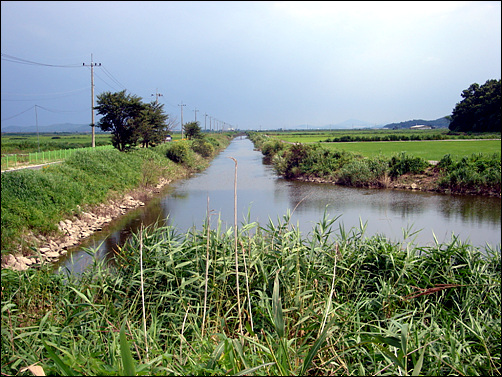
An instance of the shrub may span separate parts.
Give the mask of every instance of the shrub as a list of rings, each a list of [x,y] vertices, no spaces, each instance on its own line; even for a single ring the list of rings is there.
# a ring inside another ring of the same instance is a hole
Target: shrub
[[[214,150],[213,144],[203,139],[198,139],[194,140],[191,147],[193,151],[197,153],[203,157],[210,157],[213,155],[215,148]]]
[[[284,156],[284,173],[285,178],[294,178],[300,175],[301,171],[299,168],[303,161],[307,156],[312,148],[313,147],[308,145],[302,144],[293,144],[285,151]]]
[[[190,146],[190,143],[186,141],[181,141],[170,144],[169,147],[166,151],[166,157],[176,163],[181,163],[188,166],[192,166],[194,162],[194,153]]]
[[[213,137],[206,137],[205,140],[213,145],[214,148],[220,148],[221,144],[220,141],[219,141]]]
[[[261,148],[262,153],[265,157],[270,158],[271,158],[275,155],[282,150],[284,150],[286,147],[284,143],[278,140],[274,139],[275,140],[271,140],[264,142]]]
[[[482,189],[491,188],[499,192],[501,188],[501,165],[500,154],[495,154],[488,156],[479,153],[463,158],[457,162],[453,162],[449,155],[444,156],[438,165],[443,172],[443,176],[439,179],[439,186],[445,188],[461,191],[481,191]]]
[[[359,187],[378,186],[385,186],[385,180],[388,170],[388,161],[381,157],[377,157],[373,159],[355,159],[343,166],[338,175],[338,182],[346,185]]]
[[[404,174],[408,173],[417,174],[421,173],[430,165],[424,158],[408,156],[404,151],[398,155],[392,157],[389,164],[390,170],[390,175],[393,177],[397,177]]]
[[[447,154],[441,159],[437,165],[438,168],[447,171],[449,170],[455,165],[452,159],[450,154]]]
[[[354,159],[357,156],[351,152],[340,150],[329,150],[316,145],[311,147],[301,164],[301,169],[304,174],[313,175],[319,177],[324,177],[333,176],[340,168]]]

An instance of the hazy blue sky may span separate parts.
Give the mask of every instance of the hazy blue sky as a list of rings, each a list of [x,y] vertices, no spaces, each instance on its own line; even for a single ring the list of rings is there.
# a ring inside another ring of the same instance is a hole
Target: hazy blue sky
[[[184,122],[193,121],[195,113],[203,128],[212,119],[243,129],[290,127],[307,124],[312,128],[357,119],[377,125],[414,119],[432,120],[450,114],[461,97],[461,92],[475,82],[483,84],[489,79],[501,79],[501,1],[445,2],[226,2],[195,2],[101,1],[97,2],[1,1],[1,125],[35,125],[35,105],[37,105],[38,125],[91,122],[90,66],[90,58],[102,66],[95,68],[95,94],[125,89],[149,102],[158,89],[166,112],[179,121],[182,102]],[[19,58],[38,64],[20,64]]]

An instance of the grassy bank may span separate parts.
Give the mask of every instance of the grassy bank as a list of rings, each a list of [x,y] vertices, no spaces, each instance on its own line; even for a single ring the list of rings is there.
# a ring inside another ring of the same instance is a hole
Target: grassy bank
[[[202,141],[179,141],[165,144],[152,148],[138,148],[126,153],[115,150],[92,150],[77,152],[61,164],[48,166],[40,170],[25,170],[3,173],[1,177],[1,229],[2,253],[15,251],[27,233],[47,235],[57,233],[57,222],[72,216],[85,208],[102,203],[113,197],[122,195],[133,189],[155,185],[161,177],[176,179],[186,176],[192,172],[205,169],[215,154],[228,145],[230,137],[225,135],[210,135]],[[23,245],[26,253],[31,245]]]
[[[182,234],[170,227],[144,230],[132,236],[112,265],[97,261],[80,277],[55,274],[48,269],[22,271],[2,270],[2,374],[16,375],[29,366],[41,367],[47,375],[424,375],[499,375],[501,368],[501,253],[471,247],[458,240],[428,247],[419,247],[406,243],[393,243],[380,236],[365,238],[364,227],[347,231],[326,214],[306,236],[289,224],[288,214],[274,224],[240,224],[239,229],[201,229]]]
[[[278,173],[289,179],[311,179],[358,187],[404,187],[414,184],[420,189],[445,192],[496,195],[500,197],[501,187],[501,153],[474,153],[455,158],[448,154],[441,155],[438,165],[433,165],[425,158],[404,152],[395,153],[391,155],[379,154],[369,157],[342,149],[334,149],[323,144],[288,144],[259,133],[250,133],[249,136],[256,148],[260,149],[267,160],[271,162]],[[442,143],[449,145],[457,141],[435,141],[429,143]],[[369,145],[386,144],[369,142],[364,144]],[[346,143],[351,146],[357,143]],[[428,143],[424,141],[416,144]]]

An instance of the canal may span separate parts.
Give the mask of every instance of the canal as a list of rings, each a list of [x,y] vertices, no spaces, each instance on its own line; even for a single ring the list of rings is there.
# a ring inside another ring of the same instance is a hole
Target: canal
[[[264,228],[270,220],[276,224],[288,211],[292,214],[290,223],[298,227],[305,236],[311,232],[313,226],[327,213],[330,218],[338,218],[333,226],[336,234],[340,228],[347,230],[360,228],[360,224],[364,224],[366,237],[381,234],[393,241],[405,241],[425,246],[434,244],[436,239],[439,243],[447,243],[457,236],[462,242],[483,248],[487,246],[500,251],[501,237],[501,198],[451,195],[424,192],[384,189],[367,189],[287,180],[277,176],[271,166],[263,164],[261,152],[254,150],[252,142],[246,138],[237,138],[213,160],[209,168],[191,178],[173,183],[144,207],[138,209],[115,221],[102,231],[96,233],[62,259],[57,265],[75,272],[81,271],[93,259],[87,250],[93,249],[98,257],[105,257],[114,248],[125,243],[131,232],[136,232],[141,225],[173,225],[182,233],[193,227],[201,230],[209,209],[212,229],[221,221],[223,230],[234,225],[234,183],[235,163],[230,157],[237,159],[237,203],[238,225],[248,222],[257,222]],[[403,231],[415,234],[404,240]]]

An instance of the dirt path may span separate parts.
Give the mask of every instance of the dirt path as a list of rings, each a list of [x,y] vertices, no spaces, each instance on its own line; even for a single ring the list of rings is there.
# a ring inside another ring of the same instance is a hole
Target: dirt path
[[[49,165],[61,163],[63,161],[57,161],[53,162],[41,164],[31,165],[26,165],[18,166],[4,170],[1,171],[1,173],[8,172],[10,172],[25,169],[39,169]]]

